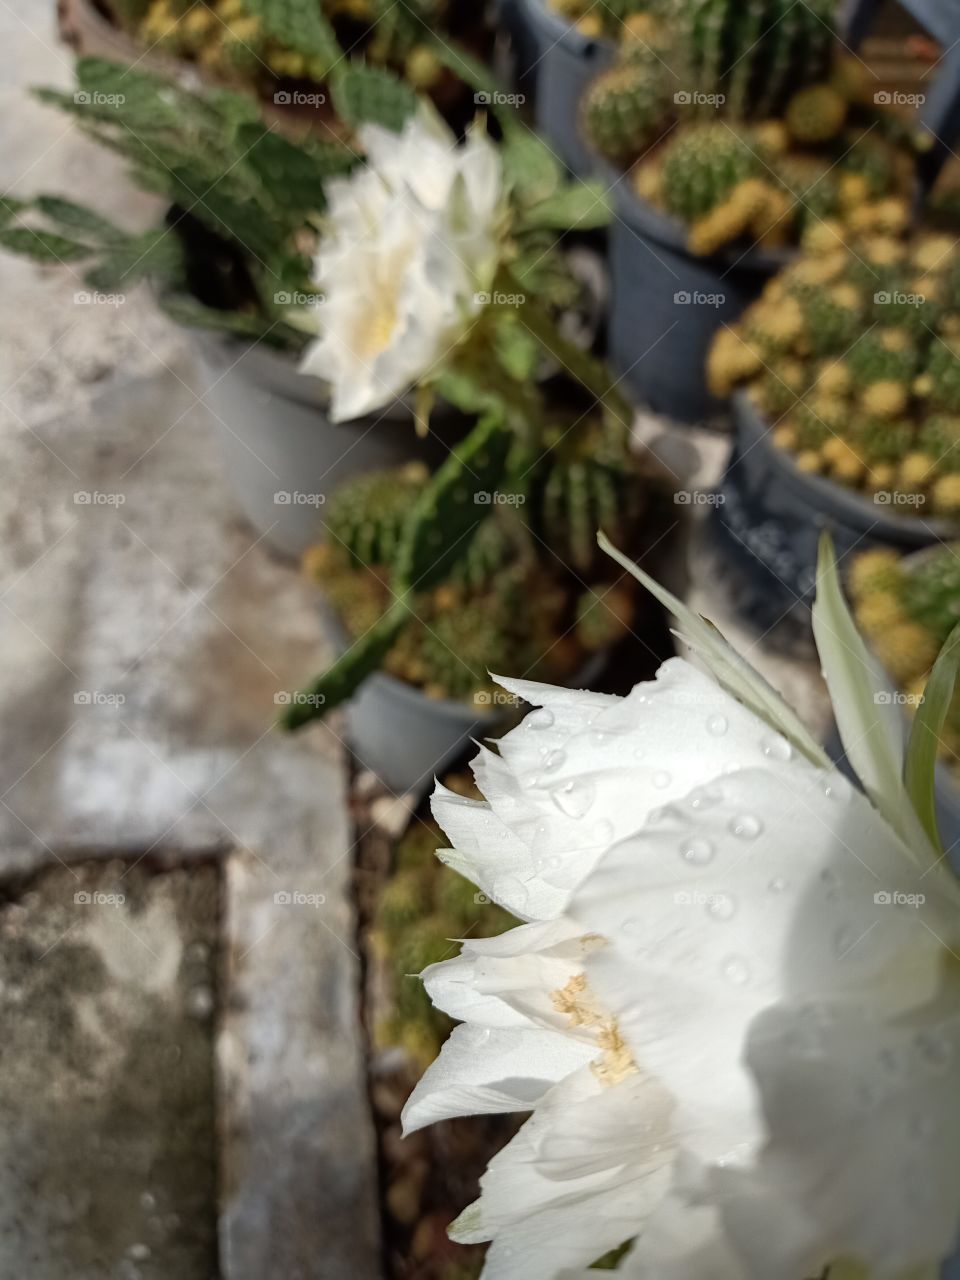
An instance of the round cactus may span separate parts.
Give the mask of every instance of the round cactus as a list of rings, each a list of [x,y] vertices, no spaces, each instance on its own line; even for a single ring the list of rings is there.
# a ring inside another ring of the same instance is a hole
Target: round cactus
[[[825,83],[810,86],[801,90],[792,97],[786,107],[785,116],[786,125],[793,138],[801,144],[816,144],[830,141],[839,134],[845,122],[849,103],[838,90],[831,85]]]
[[[588,88],[582,103],[582,125],[585,135],[601,154],[614,161],[625,162],[640,154],[653,138],[664,118],[665,106],[661,68],[651,49],[642,54],[638,54],[602,73]]]
[[[681,132],[666,145],[661,174],[661,192],[664,205],[668,212],[691,225],[711,212],[741,183],[762,173],[762,159],[744,135],[719,121],[699,124]]]

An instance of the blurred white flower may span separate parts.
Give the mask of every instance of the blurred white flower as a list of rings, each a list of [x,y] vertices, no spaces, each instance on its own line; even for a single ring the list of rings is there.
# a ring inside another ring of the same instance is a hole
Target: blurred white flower
[[[473,766],[483,803],[438,788],[433,810],[454,846],[439,856],[525,923],[499,938],[466,942],[459,958],[428,968],[423,978],[435,1004],[462,1022],[407,1103],[407,1130],[461,1114],[533,1111],[516,1137],[489,1165],[478,1200],[450,1232],[460,1242],[492,1241],[483,1275],[490,1280],[572,1278],[614,1247],[635,1240],[618,1269],[636,1280],[809,1280],[838,1259],[854,1260],[883,1280],[916,1280],[953,1250],[960,1212],[960,892],[898,791],[879,809],[835,771],[795,717],[718,636],[687,616],[689,637],[722,685],[679,658],[623,699],[504,679],[504,687],[539,708]],[[861,696],[874,677],[828,601],[818,614],[818,640],[842,731],[867,785],[901,748],[899,725],[880,723],[876,705]]]
[[[313,273],[322,298],[314,307],[311,322],[319,336],[304,353],[300,369],[330,383],[332,417],[337,422],[373,412],[402,395],[443,361],[480,309],[497,267],[503,187],[499,153],[480,125],[474,126],[462,146],[434,110],[424,105],[399,134],[369,124],[358,134],[368,164],[350,177],[330,183],[328,219]]]

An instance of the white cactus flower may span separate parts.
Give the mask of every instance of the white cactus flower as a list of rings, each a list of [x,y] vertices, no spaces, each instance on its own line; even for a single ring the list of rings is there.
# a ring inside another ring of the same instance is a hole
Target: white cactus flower
[[[328,184],[328,214],[314,273],[320,295],[309,320],[319,335],[302,356],[301,371],[327,380],[331,391],[331,416],[338,422],[376,411],[404,394],[442,362],[481,308],[498,262],[503,186],[499,154],[480,126],[472,128],[463,146],[433,110],[424,105],[399,134],[371,124],[359,129],[359,140],[369,163],[351,176]]]
[[[456,1115],[508,1111],[533,1113],[483,1177],[481,1197],[451,1229],[460,1242],[492,1241],[483,1275],[490,1280],[541,1280],[577,1275],[610,1250],[633,1240],[618,1269],[637,1280],[810,1280],[832,1264],[853,1265],[842,1275],[901,1280],[932,1276],[956,1243],[960,1215],[960,890],[907,799],[900,779],[901,727],[873,695],[878,679],[840,598],[831,561],[824,569],[815,627],[844,740],[872,801],[841,776],[778,697],[701,621],[685,616],[688,637],[716,679],[675,658],[624,699],[506,680],[503,685],[539,708],[474,765],[482,803],[438,789],[433,810],[454,846],[440,856],[525,923],[497,939],[465,942],[460,957],[428,968],[423,977],[434,1004],[462,1022],[414,1092],[404,1113],[408,1131]]]

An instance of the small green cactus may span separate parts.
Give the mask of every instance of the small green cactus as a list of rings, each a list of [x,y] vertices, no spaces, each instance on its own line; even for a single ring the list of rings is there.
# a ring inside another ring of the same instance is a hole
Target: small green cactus
[[[326,508],[324,523],[329,537],[345,549],[353,566],[391,566],[398,551],[406,518],[411,505],[422,493],[429,474],[425,466],[414,463],[407,466],[386,472],[373,472],[361,475],[335,492]]]
[[[666,105],[661,66],[653,49],[646,49],[642,55],[638,54],[602,73],[589,87],[582,102],[582,125],[585,135],[601,154],[615,162],[626,162],[639,155],[654,138],[665,117]]]
[[[791,98],[785,109],[785,122],[792,137],[801,144],[817,144],[829,141],[837,137],[844,125],[849,104],[840,91],[829,84],[818,84],[802,89]]]
[[[722,96],[727,113],[736,118],[760,118],[779,114],[792,93],[827,76],[835,42],[836,0],[817,0],[799,5],[792,0],[679,0],[674,12],[680,55],[685,58],[684,81],[704,95]]]
[[[668,212],[691,225],[712,211],[742,182],[762,172],[763,162],[757,148],[742,134],[721,121],[699,124],[679,133],[675,140],[667,143],[661,169],[661,192],[663,203]]]

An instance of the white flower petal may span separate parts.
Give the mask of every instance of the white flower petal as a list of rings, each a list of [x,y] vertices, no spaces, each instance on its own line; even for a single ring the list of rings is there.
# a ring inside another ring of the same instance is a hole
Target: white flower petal
[[[500,742],[500,756],[484,750],[473,766],[477,782],[489,805],[449,804],[444,794],[434,816],[451,837],[457,854],[450,863],[511,912],[523,919],[547,919],[563,913],[571,895],[611,845],[640,830],[651,812],[729,770],[790,757],[791,747],[688,663],[676,658],[663,665],[655,682],[638,685],[627,698],[617,699],[505,680],[507,689],[540,706]]]
[[[557,1033],[536,1029],[486,1029],[464,1025],[456,1027],[440,1054],[416,1086],[403,1111],[404,1133],[410,1133],[436,1121],[464,1115],[505,1113],[531,1110],[552,1086],[596,1056],[595,1047]]]
[[[492,939],[465,940],[460,956],[428,967],[422,977],[433,1004],[455,1019],[487,1027],[530,1027],[536,1025],[560,1031],[569,1029],[569,1020],[554,1010],[550,997],[552,992],[563,989],[574,975],[582,971],[585,952],[580,929],[568,920],[524,925]]]
[[[715,1175],[719,1200],[731,1237],[748,1263],[750,1280],[765,1280],[770,1275],[811,1275],[833,1257],[856,1257],[867,1264],[871,1278],[888,1280],[952,1254],[960,1229],[960,985],[954,975],[938,1001],[901,1022],[882,1021],[868,1003],[835,1001],[779,1007],[764,1014],[751,1029],[747,1058],[761,1089],[770,1140],[752,1173],[719,1170]]]
[[[691,1151],[706,1158],[729,1158],[760,1138],[753,1083],[740,1059],[748,1025],[759,1012],[782,999],[842,989],[857,993],[884,976],[890,1007],[908,1008],[928,998],[936,987],[944,937],[957,910],[940,876],[919,877],[897,837],[862,796],[837,774],[825,775],[798,761],[777,770],[749,770],[716,780],[702,806],[671,805],[640,834],[612,849],[571,903],[571,916],[611,942],[586,960],[589,985],[616,1017],[637,1062],[660,1078],[679,1100],[678,1124]],[[926,895],[924,905],[899,907],[875,895]]]
[[[666,1136],[668,1101],[653,1083],[636,1076],[612,1088],[604,1088],[588,1069],[565,1081],[550,1092],[508,1146],[494,1157],[481,1181],[482,1196],[451,1229],[452,1237],[465,1243],[494,1238],[483,1273],[484,1280],[550,1280],[571,1266],[588,1265],[635,1234],[669,1183],[672,1150],[651,1140],[651,1135]]]

